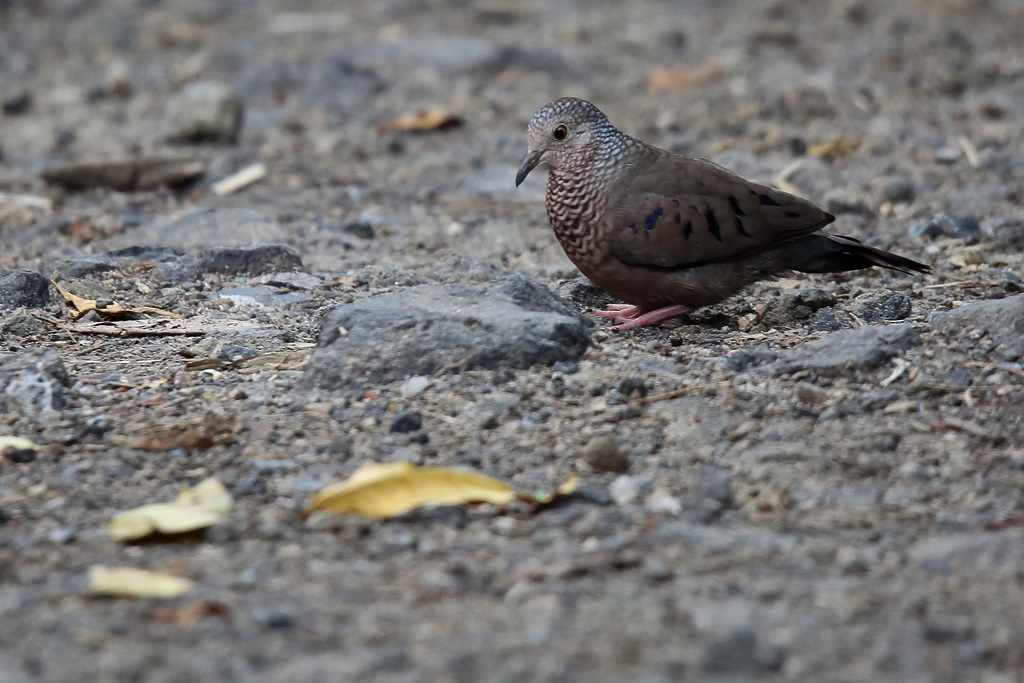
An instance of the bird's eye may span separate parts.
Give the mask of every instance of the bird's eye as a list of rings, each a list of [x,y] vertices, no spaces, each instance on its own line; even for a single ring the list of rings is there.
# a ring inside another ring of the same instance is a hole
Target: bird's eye
[[[559,141],[563,140],[567,137],[568,133],[568,128],[564,124],[560,124],[553,129],[552,135],[554,139]]]

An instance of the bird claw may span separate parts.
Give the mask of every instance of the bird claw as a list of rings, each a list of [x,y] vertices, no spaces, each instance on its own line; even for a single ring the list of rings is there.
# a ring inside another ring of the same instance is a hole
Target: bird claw
[[[637,306],[626,304],[609,304],[605,310],[597,309],[591,310],[591,314],[601,317],[617,319],[628,319],[634,316],[642,313],[641,309]]]
[[[654,326],[667,320],[676,318],[692,311],[689,307],[682,305],[673,305],[646,312],[637,307],[627,315],[622,315],[626,310],[620,311],[620,315],[613,320],[618,324],[610,329],[617,331],[625,331],[641,327]]]

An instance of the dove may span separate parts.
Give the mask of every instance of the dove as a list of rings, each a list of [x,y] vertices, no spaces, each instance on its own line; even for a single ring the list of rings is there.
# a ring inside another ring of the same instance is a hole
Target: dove
[[[582,99],[563,97],[541,107],[532,117],[527,129],[528,152],[516,176],[516,187],[539,165],[548,168],[545,208],[555,236],[569,259],[597,286],[623,302],[591,313],[614,319],[616,331],[654,325],[729,298],[754,283],[790,271],[805,273],[836,273],[878,266],[908,274],[931,272],[929,265],[861,243],[855,238],[820,232],[836,218],[806,199],[743,178],[708,160],[674,153],[647,144],[616,129],[596,106]]]

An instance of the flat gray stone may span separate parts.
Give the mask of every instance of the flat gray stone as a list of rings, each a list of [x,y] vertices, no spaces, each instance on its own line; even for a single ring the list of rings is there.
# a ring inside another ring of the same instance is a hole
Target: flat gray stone
[[[513,274],[481,285],[422,285],[338,306],[326,313],[318,346],[306,368],[306,383],[320,388],[335,389],[402,380],[415,375],[430,375],[447,366],[469,369],[524,368],[539,364],[546,365],[578,359],[589,345],[592,324],[568,302],[551,293],[546,287],[524,277]]]
[[[1001,360],[1015,361],[1024,355],[1024,294],[1018,294],[1004,299],[967,303],[953,310],[935,313],[931,320],[932,329],[943,335],[957,337],[977,331],[990,337],[996,345],[996,352]]]
[[[21,307],[38,308],[46,306],[50,303],[49,284],[46,278],[36,271],[25,269],[15,269],[11,270],[0,270],[0,309],[12,309]]]
[[[100,246],[111,249],[150,247],[167,247],[192,252],[208,247],[237,247],[287,242],[291,235],[286,227],[256,211],[240,209],[209,210],[195,209],[164,217],[101,241]]]
[[[921,343],[921,337],[910,324],[863,327],[859,329],[837,331],[817,340],[783,351],[775,351],[753,348],[742,350],[731,355],[726,359],[727,367],[735,371],[743,371],[753,367],[763,366],[765,370],[777,375],[783,375],[805,370],[824,375],[839,375],[852,371],[864,372],[876,369],[892,358]]]
[[[72,384],[65,366],[57,351],[42,347],[33,347],[20,352],[0,357],[0,412],[11,410],[26,416],[35,417],[47,415],[63,408],[66,402],[66,389]]]

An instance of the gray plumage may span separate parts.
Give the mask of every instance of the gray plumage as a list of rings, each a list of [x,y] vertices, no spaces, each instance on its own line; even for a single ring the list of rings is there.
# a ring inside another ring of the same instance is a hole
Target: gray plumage
[[[537,110],[528,127],[528,154],[516,178],[517,186],[534,167],[545,163],[549,170],[546,197],[547,216],[562,247],[579,270],[605,291],[631,304],[594,312],[617,320],[621,329],[650,325],[732,296],[754,282],[791,270],[808,273],[829,273],[879,266],[907,273],[931,271],[928,265],[860,243],[852,238],[819,232],[835,218],[805,199],[745,179],[709,161],[672,153],[646,144],[617,130],[593,104],[576,98],[560,98]]]

